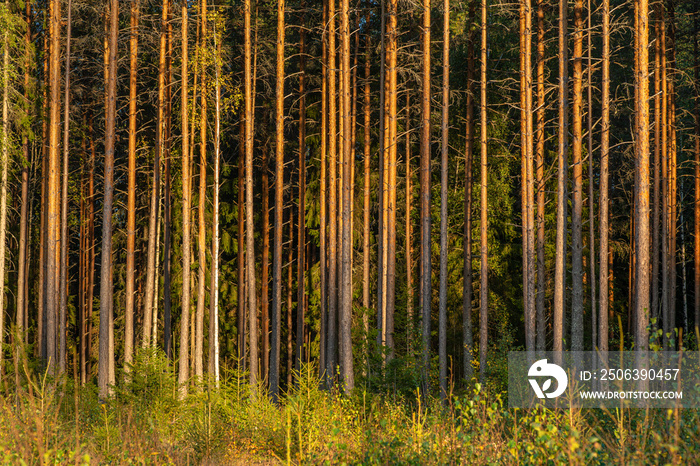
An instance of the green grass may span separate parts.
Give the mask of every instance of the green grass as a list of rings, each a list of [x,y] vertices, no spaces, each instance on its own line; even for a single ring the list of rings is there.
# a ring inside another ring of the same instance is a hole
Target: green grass
[[[488,392],[475,384],[468,392],[451,396],[445,407],[429,396],[425,402],[416,390],[411,395],[370,392],[358,389],[349,397],[323,390],[311,367],[304,367],[294,388],[284,395],[278,407],[260,390],[250,390],[245,372],[226,372],[217,389],[204,383],[192,388],[186,399],[178,401],[175,376],[161,353],[140,353],[128,377],[121,373],[122,382],[108,402],[99,402],[95,386],[75,387],[70,379],[50,380],[26,370],[19,391],[12,384],[0,396],[0,461],[4,464],[364,464],[369,465],[478,464],[691,464],[700,458],[700,418],[695,410],[587,410],[507,409],[505,394]]]

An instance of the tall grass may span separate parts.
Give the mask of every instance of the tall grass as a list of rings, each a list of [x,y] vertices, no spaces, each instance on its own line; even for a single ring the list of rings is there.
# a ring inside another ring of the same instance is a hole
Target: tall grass
[[[274,405],[261,387],[250,388],[246,374],[235,370],[225,371],[218,388],[204,380],[196,384],[184,400],[178,400],[176,379],[162,352],[139,352],[129,374],[120,374],[121,383],[110,400],[100,403],[94,386],[77,387],[67,378],[54,379],[26,369],[20,387],[6,388],[0,396],[0,461],[4,464],[162,464],[476,464],[693,464],[700,458],[700,418],[695,410],[589,410],[507,409],[503,394],[488,392],[476,383],[469,391],[451,397],[447,405],[413,390],[390,395],[358,389],[350,398],[322,389],[313,367],[305,366],[296,375],[297,383],[282,398],[280,405]]]

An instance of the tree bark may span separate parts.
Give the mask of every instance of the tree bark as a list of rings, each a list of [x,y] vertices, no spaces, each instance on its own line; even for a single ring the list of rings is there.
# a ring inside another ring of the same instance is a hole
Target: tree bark
[[[117,57],[118,20],[118,0],[110,0],[110,17],[108,51],[105,55],[108,74],[107,78],[106,111],[104,179],[104,195],[100,292],[100,338],[98,378],[99,396],[104,399],[111,394],[111,387],[115,383],[114,374],[110,367],[114,367],[114,352],[113,339],[109,337],[113,333],[112,280],[111,268],[112,260],[112,217],[114,182],[114,156],[116,105]]]
[[[649,167],[649,128],[648,83],[647,75],[648,67],[648,0],[639,0],[639,28],[636,32],[639,38],[639,60],[636,75],[639,88],[639,134],[638,138],[639,156],[636,161],[636,167],[637,180],[635,222],[636,283],[635,292],[636,330],[637,340],[634,348],[640,351],[646,350],[648,345],[648,333],[646,329],[649,322],[649,296],[650,292],[649,259]]]
[[[583,351],[583,262],[582,224],[583,201],[582,152],[583,148],[582,134],[583,92],[582,94],[583,74],[582,62],[583,58],[583,0],[576,0],[574,8],[575,22],[574,36],[573,61],[574,66],[572,111],[573,119],[573,135],[572,146],[573,164],[572,221],[572,300],[571,333],[571,351]]]
[[[439,295],[439,363],[440,397],[442,402],[446,402],[447,394],[447,271],[447,263],[448,193],[448,165],[449,143],[449,52],[450,39],[449,30],[450,23],[449,8],[449,0],[443,0],[443,10],[442,85],[441,151],[441,187],[440,228],[440,272]]]
[[[555,262],[554,314],[553,330],[554,334],[553,351],[558,352],[563,350],[563,326],[565,307],[566,273],[565,269],[566,265],[567,208],[568,132],[568,101],[567,97],[568,87],[567,28],[567,0],[559,0],[559,32],[558,39],[559,51],[558,55],[559,61],[558,134],[557,222]]]
[[[130,71],[129,94],[129,121],[128,176],[127,222],[126,231],[127,235],[126,268],[125,323],[124,366],[125,371],[130,372],[133,359],[134,335],[134,308],[135,286],[135,248],[136,226],[136,137],[137,83],[138,49],[138,26],[139,0],[132,0],[130,10]]]
[[[608,320],[610,299],[608,294],[613,291],[609,286],[611,277],[608,272],[611,268],[612,252],[609,248],[609,143],[610,121],[609,117],[610,89],[610,7],[609,0],[603,0],[602,25],[602,76],[601,89],[602,93],[601,102],[602,106],[601,113],[601,151],[600,174],[600,212],[599,216],[600,244],[600,275],[599,279],[600,289],[598,328],[598,349],[602,352],[608,351]]]
[[[430,7],[430,0],[423,0],[422,64],[421,130],[420,183],[420,201],[421,211],[420,216],[421,232],[420,293],[422,324],[422,378],[424,391],[427,396],[430,359],[430,338],[432,293],[431,282],[431,237],[430,198],[431,147],[430,132],[431,97],[430,48],[430,32],[431,28]],[[482,0],[482,14],[485,14],[486,7]],[[485,54],[485,49],[481,52]]]
[[[474,92],[475,72],[475,64],[476,60],[474,46],[476,39],[475,29],[471,29],[468,39],[467,48],[467,79],[465,149],[465,180],[463,245],[464,251],[463,274],[463,368],[465,380],[470,380],[473,375],[473,367],[472,363],[474,346],[473,337],[472,311],[473,289],[473,255],[472,248],[473,244],[472,233],[473,182],[474,139],[475,127],[474,106],[475,96]],[[471,1],[469,7],[469,24],[476,22],[476,1]]]
[[[182,88],[181,93],[182,104],[181,109],[182,141],[182,209],[183,234],[182,245],[182,261],[183,277],[181,303],[180,338],[178,377],[179,395],[181,399],[187,394],[187,383],[189,376],[189,366],[190,306],[191,296],[190,292],[191,270],[191,175],[190,170],[191,162],[190,158],[188,108],[189,94],[188,55],[188,9],[187,4],[183,3],[181,8],[182,22],[181,46],[182,52],[181,84]]]
[[[479,350],[480,360],[480,381],[482,385],[486,382],[487,368],[488,324],[488,220],[487,212],[488,206],[487,141],[487,29],[487,0],[481,0],[481,46],[480,95],[481,100],[480,119],[481,178],[480,235],[480,344]]]
[[[535,117],[537,126],[535,133],[535,159],[537,191],[537,212],[536,216],[537,238],[537,278],[536,301],[536,338],[535,347],[538,352],[545,351],[546,329],[545,305],[546,291],[546,262],[545,249],[546,245],[545,230],[546,225],[545,218],[545,179],[544,175],[545,155],[545,110],[546,106],[545,97],[545,34],[544,11],[545,7],[544,0],[537,0],[537,91],[537,104]]]
[[[300,372],[304,356],[304,324],[305,320],[304,303],[306,292],[304,286],[304,276],[306,260],[305,255],[306,240],[305,233],[305,212],[306,204],[305,200],[306,180],[306,95],[305,82],[306,62],[305,33],[302,29],[300,33],[299,90],[299,112],[298,129],[299,133],[298,200],[298,222],[297,275],[297,299],[296,346],[295,369]]]
[[[244,6],[245,11],[245,111],[246,129],[245,133],[246,167],[246,186],[245,190],[246,198],[246,289],[248,309],[249,327],[248,331],[250,355],[249,379],[253,392],[257,392],[258,370],[258,346],[256,288],[254,240],[253,203],[253,144],[254,114],[251,75],[250,19],[250,0],[245,0]]]
[[[354,389],[354,377],[351,332],[352,324],[352,220],[351,215],[353,203],[352,190],[352,164],[351,129],[352,113],[351,106],[349,0],[342,0],[341,17],[341,28],[342,46],[341,50],[342,94],[342,107],[341,111],[343,127],[342,154],[342,205],[341,282],[340,286],[342,302],[339,307],[339,355],[343,388],[347,395]],[[393,178],[393,203],[391,207],[395,206],[396,152],[396,145],[393,143],[393,176],[390,175],[390,191],[392,187],[391,180]],[[394,93],[392,106],[394,116],[396,113],[396,98]],[[389,288],[393,288],[392,277],[389,277]],[[390,322],[391,335],[393,339],[393,322]],[[393,142],[396,138],[396,130],[393,129]],[[395,209],[392,209],[393,218],[395,223]],[[393,310],[389,309],[390,314],[393,321]],[[395,226],[392,236],[395,243]],[[393,84],[394,92],[396,87],[394,78]],[[390,347],[394,347],[392,339]]]

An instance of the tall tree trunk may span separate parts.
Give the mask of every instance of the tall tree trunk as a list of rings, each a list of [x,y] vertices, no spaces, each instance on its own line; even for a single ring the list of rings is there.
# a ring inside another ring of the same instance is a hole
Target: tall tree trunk
[[[286,380],[288,390],[292,385],[292,372],[294,355],[293,350],[293,295],[292,291],[293,279],[293,270],[294,238],[294,210],[292,204],[289,207],[289,236],[286,292],[287,290],[286,303],[286,324],[287,328],[286,343]]]
[[[473,260],[472,247],[473,243],[472,234],[473,182],[474,138],[475,128],[474,106],[475,96],[475,64],[476,60],[474,46],[476,39],[476,31],[472,28],[468,37],[467,50],[467,89],[465,145],[465,181],[463,246],[464,250],[463,273],[463,362],[464,378],[469,381],[473,375],[472,359],[474,350],[472,316],[473,284]],[[476,18],[476,1],[471,1],[469,7],[469,24],[475,23]]]
[[[654,8],[655,14],[654,28],[655,32],[654,49],[655,58],[654,63],[654,181],[652,223],[652,241],[651,310],[651,319],[657,319],[658,326],[659,310],[659,262],[660,254],[659,242],[661,206],[660,192],[661,186],[660,160],[661,150],[661,96],[662,92],[661,85],[661,41],[660,24],[662,3],[657,2]]]
[[[130,72],[129,95],[129,136],[128,159],[128,181],[127,218],[126,285],[125,308],[125,322],[124,365],[125,371],[129,372],[133,357],[134,335],[134,313],[135,279],[136,197],[136,132],[137,88],[138,44],[138,26],[139,0],[132,0],[131,5],[130,28]]]
[[[189,334],[190,324],[189,319],[190,315],[191,247],[191,185],[189,136],[188,107],[189,90],[188,61],[188,15],[187,4],[183,3],[181,8],[182,22],[181,46],[182,52],[182,66],[181,70],[182,96],[181,114],[182,136],[182,220],[183,224],[182,255],[182,261],[183,277],[181,303],[180,338],[178,381],[180,399],[187,395],[187,381],[189,377]]]
[[[101,268],[100,293],[100,322],[98,384],[100,398],[106,398],[111,392],[110,386],[114,385],[115,381],[110,367],[114,365],[114,350],[113,341],[110,337],[113,331],[112,280],[111,268],[112,260],[112,218],[114,183],[114,156],[116,105],[117,57],[118,20],[118,0],[110,0],[110,20],[108,49],[106,66],[108,70],[107,89],[105,140],[104,189]]]
[[[285,1],[278,1],[277,22],[276,71],[276,112],[275,199],[274,234],[273,265],[272,316],[271,358],[270,367],[270,391],[273,401],[277,402],[279,394],[280,372],[281,320],[282,294],[282,239],[283,217],[284,167],[284,58],[285,32]],[[249,245],[253,244],[252,234]],[[249,219],[252,221],[252,211]]]
[[[29,150],[29,128],[24,128],[22,132],[22,158],[20,163],[21,173],[21,192],[20,225],[18,263],[17,307],[16,314],[17,334],[26,345],[27,335],[26,329],[28,325],[28,299],[25,299],[28,291],[28,268],[29,262],[27,258],[30,241],[29,232],[28,206],[30,205],[29,192],[29,171],[31,164]],[[25,33],[24,82],[23,92],[26,103],[24,109],[28,118],[31,114],[30,105],[28,101],[31,59],[30,53],[32,16],[30,4],[26,1],[25,6],[26,10],[25,15],[27,28]],[[21,345],[17,345],[16,361],[19,361],[19,351]],[[16,383],[19,383],[19,373],[16,369]]]
[[[246,170],[245,163],[245,143],[246,125],[245,118],[240,121],[240,135],[238,170],[238,227],[237,280],[238,309],[237,312],[237,356],[239,365],[243,370],[246,366],[246,361],[245,357],[246,351],[245,325],[246,320],[245,265],[245,249],[244,245],[245,237],[245,174]],[[263,168],[265,174],[267,165],[264,159]]]
[[[262,379],[269,382],[270,356],[270,329],[269,306],[269,264],[270,242],[269,193],[270,188],[268,167],[269,169],[269,145],[265,144],[262,151],[262,235],[263,233],[261,292],[262,299],[261,306],[262,348]]]
[[[339,353],[343,386],[347,395],[354,389],[354,376],[351,334],[352,320],[352,224],[351,212],[353,206],[352,165],[351,129],[352,115],[351,105],[349,0],[343,0],[341,11],[341,28],[342,46],[341,50],[342,90],[342,121],[343,125],[342,166],[342,219],[341,268],[342,274],[340,287],[342,302],[339,308]],[[393,129],[393,176],[390,175],[390,191],[393,186],[393,203],[391,207],[395,206],[396,152],[396,130]],[[395,94],[396,82],[395,77],[393,81],[394,95],[392,101],[393,116],[396,116],[396,98]],[[389,288],[393,289],[393,267],[389,267]],[[393,322],[389,322],[390,331],[390,348],[393,347]],[[391,307],[387,310],[393,320],[393,297],[390,297]],[[392,208],[392,217],[395,224],[395,208]],[[395,225],[393,229],[393,239],[395,244]],[[390,232],[392,224],[390,219]],[[390,233],[390,246],[392,236]]]
[[[319,216],[320,258],[320,295],[321,299],[320,308],[320,326],[319,373],[320,379],[325,380],[330,373],[327,369],[327,365],[328,299],[327,228],[327,166],[328,144],[327,138],[328,122],[328,98],[327,94],[329,77],[328,58],[328,42],[330,34],[326,30],[322,39],[322,68],[321,97],[321,151]],[[323,11],[324,25],[329,21],[328,2],[323,2]]]
[[[695,126],[694,167],[695,198],[694,207],[694,302],[694,324],[696,337],[700,332],[700,98],[696,95],[694,111]],[[698,42],[698,15],[696,14],[694,20],[693,51],[694,49],[694,83],[696,87],[696,94],[700,85],[700,60]]]
[[[370,165],[371,149],[370,104],[371,100],[370,85],[370,60],[371,50],[368,36],[366,36],[365,41],[366,52],[364,70],[364,99],[363,114],[364,118],[363,135],[364,150],[363,157],[364,170],[363,223],[363,323],[365,349],[367,350],[369,326],[370,292]],[[411,280],[407,277],[409,294],[411,292]],[[412,321],[412,314],[409,317],[409,328]],[[407,238],[410,238],[409,230],[407,230]],[[407,227],[410,228],[410,222],[407,220]],[[407,164],[409,159],[409,155],[407,151]],[[410,268],[408,272],[408,277],[410,277]],[[407,194],[409,189],[407,186]]]
[[[608,351],[608,320],[610,299],[608,294],[613,291],[609,286],[611,275],[607,272],[612,269],[611,264],[612,252],[609,248],[609,143],[610,121],[609,114],[610,92],[610,7],[609,0],[603,0],[602,25],[602,62],[601,133],[600,191],[600,212],[599,216],[600,246],[600,290],[598,326],[598,349],[602,352]]]
[[[173,45],[173,20],[172,4],[168,9],[167,34],[166,77],[166,91],[165,128],[164,135],[165,139],[164,158],[164,208],[163,227],[164,231],[163,248],[163,342],[164,351],[168,359],[172,358],[173,347],[172,342],[172,301],[171,278],[171,253],[172,231],[171,166],[172,134],[172,90],[173,84],[172,67]]]
[[[200,63],[200,154],[199,194],[198,203],[198,290],[196,313],[195,364],[195,377],[202,379],[204,372],[203,356],[204,338],[204,319],[206,292],[206,226],[205,222],[207,165],[206,152],[207,130],[207,104],[206,67],[205,63]],[[201,45],[204,50],[207,46],[207,0],[202,0],[200,4],[200,13],[202,37]]]
[[[68,293],[68,248],[69,244],[68,227],[68,182],[69,168],[68,163],[69,149],[70,73],[72,1],[68,0],[67,7],[67,20],[64,89],[64,116],[62,176],[61,199],[61,241],[59,283],[59,305],[60,309],[59,326],[59,373],[65,373],[66,357],[66,320]],[[5,220],[0,220],[0,229],[4,229]],[[0,233],[0,240],[4,246],[3,233]],[[4,215],[5,207],[0,207]],[[4,278],[1,278],[0,283],[4,283]]]
[[[592,75],[593,71],[592,58],[592,28],[591,17],[592,13],[590,0],[588,0],[587,9],[588,16],[587,25],[588,44],[587,71],[587,101],[588,111],[587,115],[588,167],[588,176],[589,180],[588,193],[589,219],[589,243],[590,271],[591,303],[592,333],[591,331],[592,342],[591,349],[595,351],[597,344],[597,320],[595,266],[595,203],[593,165],[593,109],[592,86]]]
[[[329,296],[327,326],[327,346],[326,353],[327,375],[332,386],[336,379],[338,302],[337,277],[337,241],[338,237],[337,226],[337,190],[336,186],[337,168],[336,150],[337,146],[336,132],[337,128],[336,111],[336,75],[335,14],[335,0],[330,0],[328,8],[328,38],[329,36],[327,73],[328,81],[328,149],[329,183],[328,188],[329,192],[328,207],[329,238],[328,243],[328,274],[327,291]]]
[[[675,91],[676,58],[675,21],[675,8],[673,0],[667,0],[667,8],[669,15],[669,25],[668,38],[669,60],[668,65],[671,71],[668,81],[668,128],[669,134],[668,138],[669,164],[669,211],[670,217],[669,226],[669,325],[672,339],[674,344],[678,344],[676,333],[676,301],[677,279],[677,226],[678,214],[677,201],[678,197],[677,180],[677,151]]]
[[[568,103],[567,94],[568,90],[567,25],[567,0],[559,0],[559,12],[558,57],[559,67],[558,128],[558,155],[557,222],[555,262],[554,311],[553,333],[554,333],[553,351],[563,351],[563,328],[565,305],[566,275],[565,269],[566,265],[567,208],[568,132]]]
[[[520,126],[521,132],[521,212],[523,287],[523,295],[526,347],[527,351],[533,351],[535,346],[535,331],[534,306],[531,306],[531,299],[533,295],[534,273],[532,258],[532,251],[530,247],[530,216],[532,212],[530,200],[531,182],[532,174],[530,164],[532,149],[532,137],[527,128],[531,128],[531,69],[529,65],[530,61],[531,29],[529,25],[531,21],[530,0],[521,0],[519,15],[520,37],[520,96],[521,118]]]
[[[305,55],[305,33],[302,29],[300,33],[300,59],[299,66],[300,70],[299,83],[299,119],[298,123],[299,141],[298,217],[297,282],[297,311],[296,350],[295,367],[297,371],[301,371],[301,364],[304,359],[304,327],[305,317],[304,313],[305,287],[304,275],[306,259],[305,254],[306,239],[305,234],[305,211],[306,205],[305,200],[306,178],[306,107],[305,68],[306,64]]]
[[[669,305],[669,253],[668,246],[669,229],[668,156],[668,97],[666,54],[666,35],[665,12],[663,4],[659,4],[659,16],[657,20],[660,31],[660,36],[657,40],[660,44],[660,72],[661,88],[660,93],[661,105],[659,126],[661,131],[661,152],[660,156],[661,162],[661,219],[661,257],[660,261],[662,278],[661,301],[661,316],[663,332],[663,340],[665,349],[669,349],[667,336],[670,332]]]
[[[481,59],[480,82],[480,147],[481,151],[480,174],[481,178],[480,221],[480,342],[479,350],[480,360],[480,383],[485,384],[487,370],[488,320],[488,220],[487,212],[488,208],[488,179],[487,166],[488,162],[487,153],[487,35],[487,0],[481,0]]]
[[[447,396],[447,283],[447,228],[448,216],[447,212],[448,194],[449,115],[449,45],[450,40],[449,29],[449,0],[443,0],[443,37],[442,58],[443,62],[442,71],[442,108],[441,131],[441,183],[440,234],[440,272],[439,295],[439,362],[440,398],[444,404]]]
[[[535,159],[537,191],[537,276],[536,303],[536,338],[535,347],[538,352],[545,351],[546,329],[545,304],[546,290],[545,249],[546,245],[545,232],[545,179],[544,175],[545,155],[545,110],[546,106],[545,97],[545,36],[544,11],[545,7],[544,0],[537,0],[537,75],[536,80],[537,104],[535,117],[537,126],[535,133]]]
[[[635,231],[636,275],[635,297],[636,331],[637,340],[635,346],[640,351],[646,350],[648,345],[648,335],[646,328],[649,322],[649,296],[650,292],[649,259],[649,167],[649,127],[648,82],[647,76],[648,66],[648,5],[647,0],[639,0],[639,28],[636,32],[639,38],[639,66],[636,71],[637,81],[639,88],[639,134],[638,138],[639,156],[636,161],[637,186],[636,193]]]
[[[219,197],[220,175],[220,129],[221,101],[221,85],[220,81],[221,69],[221,34],[220,27],[215,23],[214,37],[215,59],[215,117],[214,140],[214,166],[213,170],[214,178],[213,190],[212,237],[212,257],[210,286],[209,335],[209,354],[208,367],[209,377],[213,379],[218,387],[220,374],[219,359],[219,344],[218,303],[219,285],[218,281],[219,265]]]
[[[59,146],[58,134],[60,121],[59,73],[60,67],[59,63],[60,53],[59,37],[60,25],[60,3],[54,0],[50,4],[50,42],[49,61],[50,109],[49,126],[48,173],[46,193],[47,197],[46,230],[46,269],[44,278],[46,282],[44,299],[45,303],[45,323],[44,334],[46,350],[44,354],[50,373],[54,373],[56,367],[57,351],[56,339],[58,330],[56,298],[58,289],[57,272],[59,266],[56,248],[59,239],[57,227],[60,214],[58,204],[60,195],[58,179],[60,168],[58,152]]]
[[[9,65],[8,32],[4,30],[2,49],[3,57],[2,80],[2,150],[0,163],[2,171],[0,182],[0,293],[0,349],[5,344],[5,323],[4,290],[5,270],[7,215],[7,178],[9,147],[9,120],[8,116],[9,110]],[[4,350],[0,350],[0,383],[4,372]]]
[[[571,351],[583,351],[583,265],[582,220],[583,202],[582,151],[583,147],[582,134],[583,92],[582,94],[583,72],[582,64],[583,58],[583,0],[576,0],[574,10],[575,21],[573,59],[574,64],[572,113],[573,117],[573,137],[572,144],[573,166],[572,219],[572,300],[571,333]]]
[[[431,275],[431,235],[430,198],[431,144],[430,133],[431,96],[430,83],[431,76],[430,55],[430,46],[431,10],[430,0],[423,0],[422,64],[421,128],[420,184],[420,216],[421,232],[420,293],[422,324],[422,378],[424,391],[427,396],[430,354],[431,302],[432,298]],[[482,1],[482,13],[485,12],[485,6]]]

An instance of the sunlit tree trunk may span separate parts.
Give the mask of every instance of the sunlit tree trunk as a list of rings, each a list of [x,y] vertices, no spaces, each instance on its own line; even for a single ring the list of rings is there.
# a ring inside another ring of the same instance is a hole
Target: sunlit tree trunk
[[[648,345],[648,334],[646,328],[649,322],[649,296],[650,292],[649,247],[649,128],[648,83],[647,75],[648,67],[648,5],[647,0],[639,0],[639,27],[636,33],[639,38],[639,58],[636,76],[639,89],[639,134],[638,138],[639,154],[635,166],[637,178],[635,222],[636,284],[635,288],[636,334],[637,338],[635,348],[641,351],[646,350]]]
[[[592,58],[592,28],[591,17],[592,13],[590,0],[588,0],[587,10],[588,14],[587,29],[588,40],[587,73],[587,96],[588,108],[587,121],[588,163],[588,176],[589,180],[588,193],[589,219],[589,247],[590,269],[591,312],[592,324],[591,331],[592,344],[591,349],[595,350],[597,343],[597,320],[595,266],[595,202],[593,164],[593,120],[592,75],[593,71]]]
[[[545,35],[544,12],[545,7],[544,0],[537,0],[537,39],[536,80],[537,104],[535,114],[536,121],[534,162],[536,170],[537,196],[537,212],[536,216],[537,240],[537,278],[536,301],[536,338],[535,347],[538,352],[545,350],[546,328],[545,306],[546,278],[545,248],[546,244],[545,233],[545,178],[544,174],[545,156],[545,110],[546,106],[545,97]]]
[[[431,277],[431,248],[430,187],[430,144],[431,83],[430,46],[431,38],[430,33],[431,27],[430,0],[423,0],[422,66],[421,128],[420,183],[420,218],[421,232],[420,293],[422,324],[422,377],[424,390],[427,395],[430,357],[431,302],[432,298]],[[486,8],[482,0],[482,15]],[[485,54],[485,49],[481,52]]]
[[[101,267],[100,294],[100,320],[98,385],[100,398],[106,398],[111,391],[109,387],[115,384],[114,373],[109,367],[114,367],[114,348],[113,339],[109,337],[113,333],[112,278],[111,268],[112,262],[112,216],[114,184],[114,156],[116,105],[117,57],[118,20],[118,0],[110,0],[110,17],[108,51],[105,55],[108,73],[106,86],[107,90],[106,96],[105,135],[104,190]]]
[[[449,114],[449,53],[450,37],[449,30],[450,24],[449,7],[449,0],[443,0],[443,35],[442,58],[443,62],[442,71],[442,108],[441,131],[441,187],[440,228],[440,272],[439,295],[439,361],[440,397],[444,404],[447,396],[447,271],[447,229],[448,215],[447,211],[448,195]]]
[[[127,236],[126,267],[125,324],[124,365],[125,371],[130,371],[130,365],[133,360],[134,336],[134,314],[135,280],[136,196],[136,132],[137,88],[138,44],[138,24],[139,0],[132,0],[131,5],[130,28],[130,71],[129,94],[129,127],[127,207],[127,221],[126,232]]]
[[[609,285],[612,276],[607,273],[611,270],[612,252],[609,248],[609,141],[610,123],[609,114],[610,92],[610,7],[609,0],[603,0],[602,23],[602,39],[603,43],[602,60],[601,105],[601,151],[600,174],[600,212],[599,216],[600,244],[600,291],[598,325],[599,351],[604,352],[608,350],[608,320],[610,299],[609,294],[613,292]]]
[[[677,262],[677,243],[678,213],[677,148],[676,101],[675,83],[677,71],[676,66],[676,35],[675,6],[673,0],[666,0],[669,17],[668,44],[669,60],[668,66],[671,72],[668,78],[668,90],[667,95],[668,101],[668,140],[669,174],[668,178],[669,190],[668,196],[669,206],[669,256],[668,260],[669,276],[669,327],[674,345],[678,345],[678,339],[675,335],[676,323]],[[674,349],[673,344],[670,349]]]
[[[583,145],[582,137],[583,129],[582,125],[583,101],[582,87],[583,81],[583,69],[582,65],[583,57],[583,0],[576,0],[574,10],[575,21],[574,36],[573,61],[574,66],[572,111],[573,119],[573,138],[572,143],[573,165],[572,220],[572,299],[571,332],[571,351],[583,351],[583,267],[582,263],[583,255],[582,230],[583,195],[582,158]]]
[[[352,117],[351,102],[349,0],[342,0],[341,17],[341,29],[342,45],[341,49],[342,97],[342,107],[341,111],[343,128],[342,151],[342,209],[341,282],[340,286],[342,302],[339,307],[339,358],[343,387],[346,393],[350,393],[354,387],[354,378],[351,334],[352,320],[352,220],[351,213],[353,205],[352,166],[351,127]],[[390,175],[390,190],[392,186],[391,179],[394,180],[393,198],[395,207],[396,148],[394,143],[393,177]],[[393,115],[396,115],[396,98],[394,93],[392,105]],[[395,225],[395,209],[393,209],[393,219]],[[394,129],[393,138],[395,143],[396,130]],[[393,339],[393,322],[391,322],[391,330]],[[395,243],[395,227],[394,225],[393,238]],[[396,85],[394,77],[394,90]],[[393,281],[391,276],[388,281]],[[389,288],[394,286],[390,283]],[[393,309],[391,312],[393,320]]]
[[[365,40],[366,53],[364,68],[364,99],[363,114],[364,118],[363,135],[364,150],[363,155],[364,179],[363,202],[363,306],[363,326],[365,338],[364,345],[368,343],[367,338],[369,330],[370,289],[370,186],[371,128],[370,126],[371,116],[370,104],[371,100],[370,85],[370,60],[371,50],[368,36]],[[409,294],[411,292],[410,268],[407,279]],[[410,223],[407,219],[407,237],[410,238]],[[412,312],[408,319],[410,327],[412,320]],[[410,303],[408,308],[412,310]],[[409,156],[407,151],[407,162]]]
[[[202,378],[204,373],[203,355],[204,339],[204,321],[206,290],[206,227],[205,220],[207,164],[206,152],[207,130],[207,96],[206,73],[207,67],[204,63],[200,63],[200,135],[200,163],[198,209],[198,291],[196,311],[196,319],[195,358],[194,365],[196,378]],[[207,0],[202,0],[200,4],[200,14],[202,37],[201,47],[204,51],[207,46]]]
[[[2,79],[2,149],[0,162],[2,173],[0,180],[0,286],[3,286],[0,290],[0,348],[4,346],[5,340],[4,336],[5,332],[4,282],[5,278],[6,236],[7,226],[7,193],[8,189],[7,184],[8,175],[9,139],[8,133],[9,129],[9,65],[8,32],[4,30],[3,37],[2,52],[3,56]],[[4,351],[0,349],[0,383],[4,374]],[[63,341],[65,346],[65,338]]]
[[[282,289],[282,249],[284,170],[284,77],[285,13],[285,2],[282,0],[278,2],[277,19],[276,74],[276,114],[275,197],[273,268],[273,290],[271,354],[270,375],[270,391],[274,401],[278,401],[280,376],[279,372],[280,362]]]
[[[220,139],[221,91],[221,33],[219,24],[215,24],[214,36],[215,60],[215,116],[214,139],[214,165],[213,172],[214,176],[213,193],[212,250],[211,279],[209,325],[209,353],[208,370],[210,378],[214,378],[215,384],[219,385],[219,326],[218,317],[219,309],[218,305],[219,285],[218,277],[219,269],[219,197],[220,175]]]
[[[488,163],[487,152],[487,34],[487,0],[481,0],[481,59],[480,82],[480,147],[481,151],[480,172],[481,196],[480,217],[480,340],[479,352],[480,356],[480,381],[483,385],[486,381],[487,367],[488,323],[488,209],[488,181],[487,167]]]
[[[695,298],[694,303],[694,324],[696,336],[700,334],[700,98],[696,95],[694,112],[695,126],[694,163],[695,161],[694,174],[695,191],[694,208],[694,294]],[[700,84],[700,59],[698,43],[698,14],[694,19],[693,52],[694,50],[694,78],[696,89]]]
[[[328,200],[328,221],[329,225],[328,240],[328,273],[327,290],[329,301],[328,305],[327,330],[326,342],[327,346],[326,353],[327,375],[333,385],[336,378],[337,348],[338,295],[337,284],[337,240],[338,236],[337,227],[337,189],[336,185],[337,171],[337,160],[336,155],[337,143],[336,132],[337,128],[336,109],[336,77],[335,4],[334,0],[330,0],[328,7],[328,35],[329,39],[327,51],[328,55],[327,75],[328,81],[328,175],[329,179],[328,188],[329,193]]]
[[[171,269],[172,217],[172,187],[171,164],[172,138],[172,112],[173,78],[172,69],[173,47],[173,16],[172,5],[169,5],[167,26],[166,85],[166,96],[164,142],[164,195],[163,208],[164,212],[163,223],[164,234],[163,243],[163,346],[166,355],[170,360],[173,351],[172,338],[172,310]],[[158,341],[154,336],[154,347]]]
[[[181,8],[182,22],[181,46],[182,54],[181,83],[182,104],[181,108],[182,142],[182,238],[182,266],[183,272],[181,306],[180,339],[178,377],[179,393],[181,398],[187,394],[187,381],[189,377],[189,348],[190,324],[189,320],[190,314],[191,247],[191,186],[189,137],[188,106],[189,101],[188,50],[188,13],[187,4],[183,3]]]
[[[467,77],[465,151],[465,181],[463,246],[464,250],[463,273],[463,367],[465,380],[470,380],[473,375],[473,369],[472,362],[474,345],[473,338],[472,311],[473,289],[473,260],[472,247],[473,243],[472,234],[473,182],[474,138],[475,128],[474,103],[475,64],[476,60],[474,46],[476,39],[474,29],[472,29],[469,36],[467,46]],[[469,24],[475,23],[476,17],[476,0],[470,2],[469,9]]]
[[[320,323],[319,376],[323,380],[330,374],[327,369],[327,343],[328,297],[327,230],[327,159],[328,145],[327,141],[328,117],[328,99],[327,95],[329,75],[328,62],[328,45],[329,35],[327,29],[322,38],[322,70],[321,93],[321,104],[320,183],[319,217],[320,269],[320,295],[321,299],[320,308]],[[328,2],[323,2],[323,13],[324,25],[328,20]]]
[[[554,315],[553,330],[554,336],[553,351],[563,351],[563,326],[565,306],[566,274],[566,264],[567,208],[568,132],[568,105],[567,94],[568,90],[567,25],[567,0],[559,0],[559,10],[558,61],[559,65],[558,106],[558,151],[557,204],[557,221],[555,263],[554,307]]]
[[[306,189],[306,91],[305,87],[306,59],[305,55],[306,51],[305,44],[306,35],[303,29],[300,33],[299,88],[299,112],[298,129],[299,133],[298,200],[298,222],[297,275],[297,310],[296,333],[296,346],[295,369],[299,372],[304,358],[304,324],[305,320],[304,307],[305,296],[304,277],[306,260],[305,256],[306,236],[305,213],[306,203],[305,199]]]
[[[62,176],[61,199],[61,231],[60,235],[61,241],[59,280],[59,306],[60,310],[59,321],[59,373],[65,373],[66,357],[66,320],[68,296],[68,248],[69,244],[68,227],[68,186],[69,168],[68,164],[69,146],[70,72],[71,44],[71,25],[72,1],[68,0],[67,5],[67,19],[64,87],[64,118]],[[4,229],[5,220],[0,220],[1,225],[0,229]],[[0,240],[4,246],[3,231],[0,235]],[[1,205],[2,215],[5,215],[5,208]],[[4,278],[0,278],[0,283],[4,283]],[[0,260],[4,265],[4,260]]]

